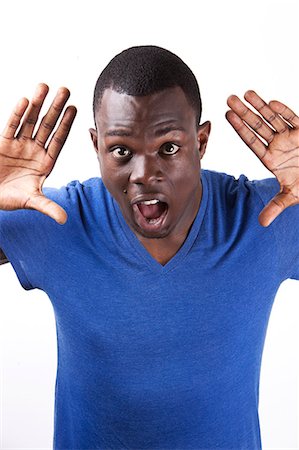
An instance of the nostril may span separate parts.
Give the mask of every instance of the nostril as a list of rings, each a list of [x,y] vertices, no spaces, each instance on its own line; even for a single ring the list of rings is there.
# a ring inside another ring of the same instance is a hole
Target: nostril
[[[151,157],[147,157],[143,155],[138,158],[138,161],[136,157],[135,164],[132,170],[130,177],[130,182],[137,184],[149,184],[162,181],[163,178],[162,173],[156,159]]]

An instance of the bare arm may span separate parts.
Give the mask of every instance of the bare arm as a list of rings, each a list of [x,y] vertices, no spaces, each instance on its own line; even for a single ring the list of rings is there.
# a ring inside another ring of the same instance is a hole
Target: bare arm
[[[4,264],[9,262],[9,261],[3,251],[0,248],[0,265]]]

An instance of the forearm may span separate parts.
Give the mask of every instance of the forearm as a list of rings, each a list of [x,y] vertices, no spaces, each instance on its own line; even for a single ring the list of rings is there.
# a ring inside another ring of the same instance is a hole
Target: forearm
[[[9,261],[3,251],[0,248],[0,265],[4,264],[9,262]]]

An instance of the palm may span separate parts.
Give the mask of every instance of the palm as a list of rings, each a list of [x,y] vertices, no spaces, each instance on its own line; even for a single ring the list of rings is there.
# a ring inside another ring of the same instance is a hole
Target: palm
[[[52,170],[57,158],[70,130],[76,111],[74,107],[68,107],[65,112],[56,131],[51,138],[49,144],[46,148],[46,143],[49,138],[69,96],[68,90],[64,88],[59,90],[46,115],[42,120],[34,137],[33,132],[43,103],[48,91],[48,87],[41,83],[28,109],[28,99],[22,99],[11,116],[4,131],[0,137],[0,208],[10,210],[23,208],[34,209],[48,215],[60,223],[64,223],[66,219],[66,213],[60,206],[45,197],[42,192],[43,183]],[[22,124],[16,136],[16,132],[22,119]]]
[[[1,151],[0,158],[1,173],[0,184],[0,202],[2,207],[14,207],[14,209],[26,207],[26,203],[29,197],[40,192],[41,187],[45,178],[44,161],[45,152],[41,150],[38,153],[32,138],[25,141],[14,139],[13,141],[9,141],[0,136],[0,147]]]
[[[228,120],[243,140],[258,157],[261,161],[276,177],[280,185],[280,190],[274,197],[265,207],[261,213],[259,219],[262,225],[267,226],[286,208],[299,203],[299,119],[292,110],[280,102],[273,101],[267,104],[253,91],[248,91],[245,95],[245,99],[258,111],[260,115],[253,113],[238,97],[234,96],[229,97],[228,104],[231,109],[226,115]]]
[[[289,206],[297,203],[299,196],[299,166],[298,162],[299,154],[298,146],[299,138],[299,129],[288,130],[282,134],[278,134],[274,137],[272,142],[269,144],[267,152],[267,159],[264,158],[266,167],[275,175],[281,187],[281,191],[287,195],[288,197]]]

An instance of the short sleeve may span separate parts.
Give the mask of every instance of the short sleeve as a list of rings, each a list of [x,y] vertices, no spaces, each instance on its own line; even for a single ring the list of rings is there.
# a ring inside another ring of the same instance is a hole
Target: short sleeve
[[[45,260],[55,239],[55,236],[59,235],[60,230],[63,226],[58,224],[52,219],[37,211],[31,210],[19,210],[15,211],[0,211],[0,247],[6,255],[14,270],[23,288],[27,290],[38,288],[42,289],[43,284]],[[65,188],[57,189],[48,188],[44,190],[47,196],[55,201],[66,209],[66,200],[67,192]]]
[[[98,200],[102,185],[99,178],[94,178],[81,183],[75,180],[58,189],[52,188],[43,189],[44,194],[65,209],[68,216],[67,222],[63,225],[58,224],[51,218],[37,211],[32,210],[0,211],[0,247],[3,251],[12,265],[21,284],[27,290],[37,288],[46,291],[49,284],[57,282],[57,273],[59,274],[59,265],[66,254],[73,258],[81,244],[87,229],[91,228],[90,224],[97,219],[97,205],[102,203]],[[97,193],[94,201],[92,192]]]
[[[299,204],[285,209],[272,223],[269,227],[272,231],[274,235],[274,240],[273,245],[277,245],[278,257],[280,264],[281,275],[283,279],[291,278],[292,279],[299,279]],[[276,178],[270,178],[264,180],[254,181],[253,184],[264,205],[265,205],[278,193],[280,188]]]

